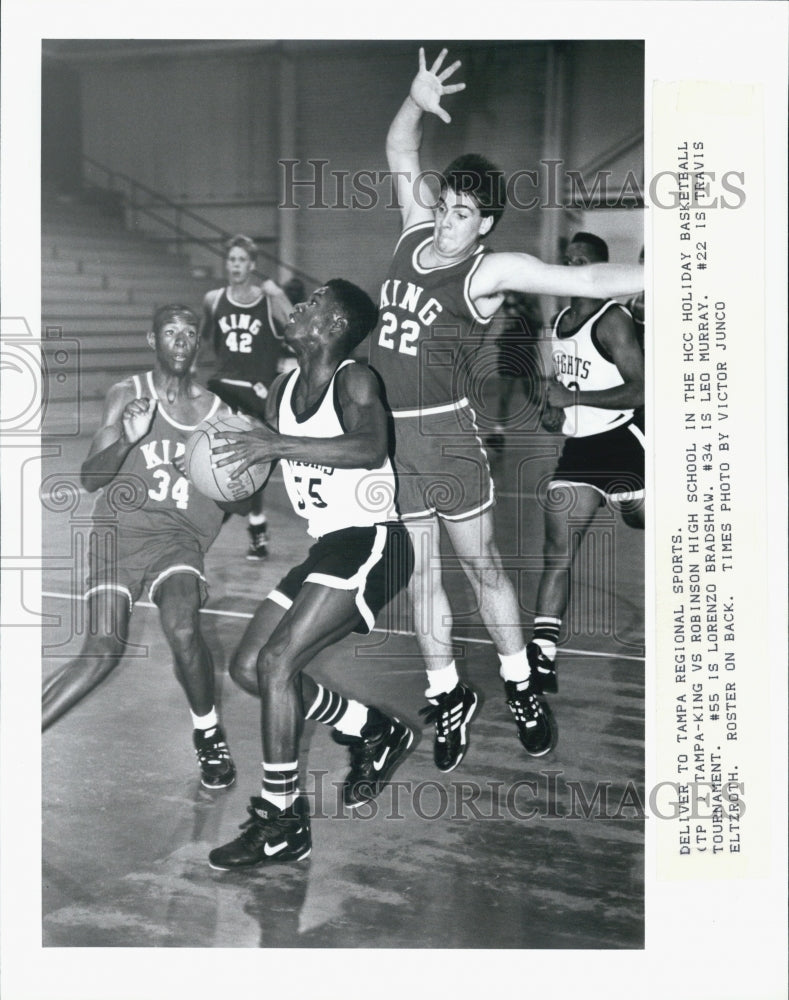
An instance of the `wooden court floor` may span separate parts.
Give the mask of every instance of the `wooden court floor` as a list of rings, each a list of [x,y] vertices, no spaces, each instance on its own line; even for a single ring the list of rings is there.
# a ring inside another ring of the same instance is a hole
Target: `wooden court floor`
[[[217,873],[207,865],[208,850],[234,837],[251,794],[259,794],[260,754],[257,702],[230,682],[226,664],[254,606],[309,547],[302,528],[290,512],[280,479],[268,487],[272,555],[264,565],[246,562],[244,521],[235,517],[225,525],[207,560],[211,597],[201,621],[216,665],[223,720],[238,769],[237,785],[212,793],[199,786],[186,701],[176,682],[154,608],[141,604],[133,613],[132,650],[111,679],[43,736],[43,945],[111,947],[636,949],[643,946],[644,817],[643,536],[601,510],[579,563],[568,637],[560,655],[560,691],[550,700],[559,725],[559,744],[551,755],[536,761],[523,753],[504,700],[494,651],[480,626],[461,575],[449,560],[446,577],[458,622],[461,672],[483,695],[466,758],[457,770],[445,776],[433,767],[431,727],[396,773],[394,783],[365,814],[350,816],[337,802],[347,758],[322,726],[307,724],[302,783],[314,806],[312,855],[298,864],[242,873]],[[393,611],[392,630],[346,640],[320,657],[313,673],[334,688],[392,711],[421,731],[424,676],[406,612],[401,606]],[[527,447],[514,443],[494,466],[500,496],[495,515],[500,545],[529,623],[538,579],[542,529],[535,491],[552,466],[555,440],[546,437]],[[81,647],[79,606],[70,601],[72,544],[86,513],[85,498],[60,506],[45,491],[45,674]],[[46,469],[45,489],[79,468],[87,442],[60,442]]]

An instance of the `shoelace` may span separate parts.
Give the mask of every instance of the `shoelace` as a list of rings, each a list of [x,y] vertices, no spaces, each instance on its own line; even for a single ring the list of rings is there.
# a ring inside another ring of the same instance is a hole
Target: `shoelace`
[[[527,726],[531,726],[535,725],[542,713],[542,709],[536,696],[533,692],[529,692],[508,701],[507,703],[512,711],[517,723]]]
[[[206,741],[196,748],[196,753],[200,762],[210,764],[220,764],[230,760],[230,754],[229,749],[225,741],[220,738],[213,738]]]

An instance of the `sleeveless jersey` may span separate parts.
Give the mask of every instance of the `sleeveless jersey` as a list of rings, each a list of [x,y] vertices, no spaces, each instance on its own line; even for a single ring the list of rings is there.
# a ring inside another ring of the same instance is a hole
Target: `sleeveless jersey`
[[[384,383],[390,408],[395,411],[423,411],[456,403],[465,397],[466,365],[471,354],[481,346],[481,331],[475,331],[476,324],[486,327],[491,321],[478,313],[468,294],[470,282],[485,253],[483,246],[466,260],[450,265],[428,268],[419,265],[419,253],[432,242],[433,223],[429,222],[406,229],[398,241],[388,275],[381,288],[379,302],[379,323],[370,341],[369,363],[380,375]]]
[[[178,423],[170,417],[154,388],[153,373],[149,371],[145,376],[133,375],[135,397],[158,398],[159,402],[149,431],[128,453],[114,479],[104,487],[94,507],[94,518],[116,520],[122,530],[134,533],[169,535],[175,530],[185,530],[196,537],[203,551],[207,550],[222,526],[223,512],[214,501],[200,494],[172,464],[174,458],[184,453],[186,441],[199,424],[191,426]],[[222,402],[215,396],[206,417],[213,416]]]
[[[591,391],[609,389],[625,383],[621,374],[598,340],[596,329],[600,318],[611,308],[624,308],[617,302],[608,300],[578,327],[565,333],[559,333],[560,324],[569,307],[561,311],[554,324],[552,340],[552,352],[554,372],[559,382],[572,389]],[[566,407],[562,433],[571,437],[583,437],[604,432],[628,422],[633,416],[633,409],[615,410],[583,405]]]
[[[343,469],[290,460],[281,460],[284,483],[294,511],[308,521],[308,534],[316,539],[330,532],[354,526],[365,527],[397,519],[394,501],[396,486],[392,467],[388,458],[378,469],[355,468]],[[287,376],[278,401],[278,430],[285,435],[326,438],[339,436],[344,433],[336,387],[337,374],[342,368],[355,363],[349,359],[340,364],[322,394],[320,400],[301,416],[293,410],[293,394],[301,369],[296,369]]]
[[[240,305],[234,302],[228,289],[224,288],[219,293],[214,303],[213,314],[218,370],[215,377],[241,380],[252,383],[262,382],[267,388],[277,375],[277,365],[280,358],[285,352],[282,345],[282,337],[277,333],[271,312],[270,298],[263,294],[252,304]]]

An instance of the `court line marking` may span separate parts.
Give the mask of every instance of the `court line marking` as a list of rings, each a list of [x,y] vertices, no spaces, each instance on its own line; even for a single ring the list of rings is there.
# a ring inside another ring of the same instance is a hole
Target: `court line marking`
[[[611,652],[598,652],[568,647],[560,647],[563,653],[593,658],[614,659],[643,663],[645,657]],[[200,608],[202,614],[250,620],[253,616],[252,612],[237,612],[220,609]],[[387,635],[394,635],[415,638],[415,632],[407,630],[373,628],[371,632]],[[493,646],[492,640],[483,638],[468,637],[453,635],[453,641],[460,643],[464,642],[474,644]],[[70,594],[42,590],[40,596],[64,600],[82,599],[82,594],[78,599]],[[156,609],[156,605],[152,602],[144,601],[137,601],[134,606],[151,609]]]

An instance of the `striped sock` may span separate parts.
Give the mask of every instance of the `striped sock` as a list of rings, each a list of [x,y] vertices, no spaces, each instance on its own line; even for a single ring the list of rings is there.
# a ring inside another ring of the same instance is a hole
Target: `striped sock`
[[[346,735],[360,736],[362,728],[368,720],[368,708],[362,704],[323,687],[317,683],[318,693],[315,700],[305,714],[305,718],[311,719],[334,728]]]
[[[261,790],[261,797],[281,810],[286,809],[291,805],[299,794],[298,762],[274,763],[262,761],[263,775]]]
[[[553,660],[556,656],[558,639],[561,627],[561,618],[552,616],[536,615],[534,621],[533,641],[541,648],[544,655]]]

